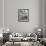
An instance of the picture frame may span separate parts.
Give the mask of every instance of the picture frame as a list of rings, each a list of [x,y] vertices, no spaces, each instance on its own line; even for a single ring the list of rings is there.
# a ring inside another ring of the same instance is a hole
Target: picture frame
[[[18,9],[18,22],[29,22],[29,9]]]

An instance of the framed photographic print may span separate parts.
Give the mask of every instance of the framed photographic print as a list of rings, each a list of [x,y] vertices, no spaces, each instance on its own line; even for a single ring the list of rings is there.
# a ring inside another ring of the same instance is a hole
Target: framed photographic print
[[[29,22],[29,9],[18,9],[18,21],[21,22]]]

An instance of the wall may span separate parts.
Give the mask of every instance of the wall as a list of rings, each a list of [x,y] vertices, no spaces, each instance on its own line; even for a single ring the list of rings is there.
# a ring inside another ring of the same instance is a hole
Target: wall
[[[43,37],[46,37],[46,0],[43,0],[43,13],[42,11],[43,18],[42,16],[43,20]]]
[[[3,25],[3,2],[4,1],[0,0],[0,27],[4,26]]]
[[[42,25],[42,0],[5,0],[5,27],[8,27],[12,28],[12,31],[17,32],[33,32],[35,28],[43,26]],[[18,9],[23,9],[21,8],[28,9],[29,9],[29,22],[18,22]]]
[[[0,33],[2,33],[1,27],[2,29],[3,26],[3,0],[0,0]]]

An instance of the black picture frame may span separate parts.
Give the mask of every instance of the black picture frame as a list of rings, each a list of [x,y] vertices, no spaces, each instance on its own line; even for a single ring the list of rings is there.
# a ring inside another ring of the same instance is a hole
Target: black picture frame
[[[29,22],[29,9],[18,9],[18,22]]]

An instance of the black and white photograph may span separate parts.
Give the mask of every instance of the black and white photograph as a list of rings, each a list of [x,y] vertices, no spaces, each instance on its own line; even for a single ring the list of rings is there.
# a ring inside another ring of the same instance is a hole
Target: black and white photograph
[[[46,46],[46,0],[0,0],[0,46]]]
[[[29,9],[18,9],[18,21],[21,22],[29,22]]]

